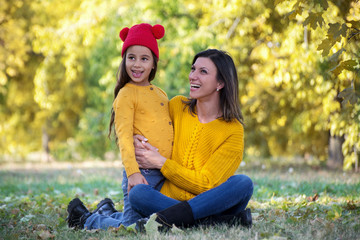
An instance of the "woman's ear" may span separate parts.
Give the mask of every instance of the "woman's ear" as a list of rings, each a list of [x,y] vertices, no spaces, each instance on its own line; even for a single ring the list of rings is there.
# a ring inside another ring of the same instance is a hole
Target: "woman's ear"
[[[218,83],[217,87],[218,91],[222,89],[223,87],[224,89],[224,82],[218,82]]]

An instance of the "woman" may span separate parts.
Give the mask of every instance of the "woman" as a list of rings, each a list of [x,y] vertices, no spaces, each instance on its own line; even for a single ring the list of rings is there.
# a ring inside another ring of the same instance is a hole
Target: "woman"
[[[199,53],[194,58],[189,78],[190,84],[190,99],[178,95],[169,102],[170,113],[174,128],[174,144],[172,157],[168,159],[164,157],[141,136],[135,136],[136,154],[137,162],[141,168],[160,169],[166,180],[160,192],[144,184],[135,185],[129,193],[129,199],[133,209],[147,217],[156,212],[156,221],[165,227],[174,225],[188,227],[198,223],[227,222],[237,219],[244,225],[251,226],[251,214],[249,209],[245,210],[253,192],[253,184],[250,178],[244,175],[233,175],[239,166],[242,159],[244,146],[243,135],[243,117],[239,106],[238,87],[238,80],[235,66],[232,59],[227,53],[214,49],[210,49]]]

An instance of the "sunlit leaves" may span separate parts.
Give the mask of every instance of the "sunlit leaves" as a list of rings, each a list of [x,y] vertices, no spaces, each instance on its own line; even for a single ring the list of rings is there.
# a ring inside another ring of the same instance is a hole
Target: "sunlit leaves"
[[[285,1],[288,1],[286,0],[275,0],[274,4],[277,5]]]
[[[22,72],[26,61],[29,59],[27,52],[31,50],[28,42],[29,36],[26,31],[26,27],[29,25],[24,18],[21,17],[22,14],[26,14],[31,15],[32,13],[27,10],[29,2],[25,1],[15,0],[11,2],[5,0],[1,0],[0,3],[1,7],[0,14],[0,70],[1,75],[0,87],[6,84],[9,78],[17,76]]]
[[[327,38],[323,40],[321,44],[318,46],[318,50],[323,50],[322,54],[324,57],[329,55],[330,50],[335,44],[336,43],[341,41],[341,37],[345,38],[347,35],[348,28],[345,23],[341,25],[338,23],[333,24],[329,23],[329,28],[327,34]]]
[[[334,83],[333,88],[339,89],[340,94],[329,90],[328,95],[323,97],[323,105],[324,113],[327,113],[330,120],[329,124],[317,129],[330,129],[331,135],[337,134],[347,136],[354,131],[354,126],[359,125],[360,121],[352,115],[358,115],[357,104],[360,95],[356,92],[358,81],[359,83],[357,53],[359,49],[358,40],[357,36],[359,31],[355,26],[359,26],[359,18],[355,17],[354,13],[359,11],[359,3],[355,1],[350,1],[341,3],[323,0],[313,1],[300,1],[289,1],[293,3],[292,11],[288,13],[287,17],[291,20],[296,20],[301,22],[311,30],[311,40],[313,43],[318,42],[315,46],[307,45],[310,50],[313,46],[319,51],[321,51],[326,63],[322,65],[321,75],[328,84]],[[342,149],[345,156],[345,162],[344,167],[348,168],[350,166],[348,162],[351,158],[353,164],[356,160],[352,152],[359,148],[346,139]],[[336,98],[342,101],[342,109],[335,101],[331,104],[332,99]],[[360,135],[352,136],[352,140],[355,136],[355,143],[360,141]],[[326,118],[323,114],[321,117],[323,122]],[[315,89],[319,89],[320,85],[315,85]],[[340,117],[334,117],[341,113]],[[351,84],[356,87],[348,86]],[[347,125],[341,123],[347,122]],[[346,105],[350,102],[350,106]],[[304,29],[305,33],[308,30]]]
[[[337,23],[333,24],[329,23],[328,36],[330,38],[331,38],[336,41],[337,40],[338,40],[340,36],[344,37],[344,39],[347,35],[348,28],[344,22],[343,24]]]
[[[309,26],[313,29],[315,29],[319,26],[321,28],[325,22],[322,16],[322,14],[321,12],[319,13],[310,12],[308,17],[307,17],[303,23],[304,26],[311,25]]]
[[[347,61],[342,61],[342,62],[332,69],[331,70],[335,75],[339,75],[343,70],[354,71],[355,69],[354,67],[358,65],[358,63],[354,60],[345,60]]]
[[[12,80],[5,89],[12,89],[19,83],[26,85],[33,84],[24,93],[13,91],[7,91],[5,106],[10,110],[14,108],[12,104],[13,99],[18,101],[22,100],[28,104],[33,103],[30,108],[22,105],[22,112],[11,111],[12,119],[18,119],[17,123],[6,129],[11,133],[5,132],[9,136],[23,135],[23,130],[15,125],[27,125],[24,135],[28,135],[32,140],[25,138],[19,139],[5,139],[4,147],[0,151],[11,152],[8,146],[16,145],[23,149],[20,153],[25,154],[29,151],[40,150],[41,142],[41,134],[47,134],[51,140],[49,149],[54,150],[65,140],[73,135],[82,111],[86,94],[84,72],[84,63],[89,55],[90,48],[98,39],[103,37],[102,29],[103,23],[107,18],[110,9],[118,4],[114,1],[99,1],[85,2],[78,0],[69,2],[57,1],[32,1],[28,2],[16,1],[11,5],[11,9],[19,8],[15,11],[8,11],[9,15],[4,15],[12,21],[18,23],[19,27],[12,26],[11,34],[7,34],[10,39],[3,39],[7,44],[4,50],[11,51],[10,44],[15,44],[17,51],[13,56],[28,62],[19,66],[17,71],[21,73],[20,70],[27,74],[20,75],[11,68],[6,75],[0,73],[1,82],[6,83],[6,78],[11,78]],[[24,49],[22,44],[12,40],[11,37],[24,41],[28,44]],[[24,115],[32,115],[30,122]],[[0,124],[9,124],[10,118]],[[26,55],[22,55],[20,51],[25,51]],[[5,134],[0,127],[1,135]],[[19,34],[26,36],[15,37]],[[31,132],[41,133],[36,135]],[[5,53],[0,55],[6,57]]]
[[[49,134],[51,149],[57,158],[69,160],[98,156],[102,158],[107,151],[117,152],[115,144],[111,145],[106,136],[116,74],[120,61],[121,42],[117,36],[121,28],[143,21],[164,24],[166,31],[165,38],[159,41],[160,55],[158,70],[154,83],[164,89],[170,98],[178,94],[188,95],[188,74],[193,54],[208,48],[217,48],[228,51],[235,61],[239,77],[242,109],[246,119],[246,142],[250,153],[279,155],[290,154],[309,155],[325,160],[329,133],[346,134],[345,144],[359,143],[359,135],[351,135],[359,121],[357,107],[348,103],[355,103],[360,87],[358,72],[359,6],[355,1],[302,0],[279,0],[249,1],[240,0],[222,1],[166,0],[85,1],[81,0],[69,1],[9,1],[0,0],[0,13],[6,20],[0,17],[0,118],[0,150],[9,153],[17,153],[41,150],[41,139],[43,131]],[[354,159],[354,145],[343,146],[346,159]],[[355,90],[346,90],[338,95],[342,90],[350,88],[352,83]],[[344,100],[342,105],[334,99]]]
[[[325,56],[329,55],[330,51],[330,50],[332,47],[334,43],[334,41],[331,41],[331,40],[327,38],[328,39],[324,39],[320,45],[318,46],[318,50],[322,50],[323,52],[322,51],[323,56]]]

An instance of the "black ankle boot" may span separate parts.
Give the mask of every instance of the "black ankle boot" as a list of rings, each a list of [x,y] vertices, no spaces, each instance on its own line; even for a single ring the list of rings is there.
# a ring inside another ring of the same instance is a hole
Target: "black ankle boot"
[[[242,211],[238,214],[238,218],[239,216],[241,220],[240,221],[241,225],[245,227],[250,228],[252,227],[252,217],[250,208],[248,208]]]
[[[111,216],[113,213],[118,212],[115,208],[112,200],[108,198],[105,198],[98,204],[96,209],[93,212],[93,214],[96,213],[107,216]]]
[[[239,219],[234,215],[213,215],[211,216],[210,216],[197,220],[196,223],[197,226],[202,226],[206,227],[213,226],[221,224],[225,224],[229,226],[234,226],[239,223]]]
[[[80,199],[76,198],[71,201],[70,202],[67,209],[68,213],[69,214],[67,218],[68,226],[71,228],[79,229],[83,229],[85,223],[87,219],[91,214]]]
[[[235,226],[239,224],[239,223],[243,226],[251,229],[252,223],[251,209],[245,209],[238,214],[236,215],[230,215],[232,214],[226,215],[214,215],[204,218],[197,220],[196,223],[197,226],[213,226],[219,224],[225,224],[229,226]]]
[[[195,223],[192,210],[188,202],[184,201],[159,212],[155,214],[157,214],[155,221],[161,224],[162,224],[162,230],[168,229],[172,227],[173,224],[177,227],[185,227],[185,228],[193,226]]]

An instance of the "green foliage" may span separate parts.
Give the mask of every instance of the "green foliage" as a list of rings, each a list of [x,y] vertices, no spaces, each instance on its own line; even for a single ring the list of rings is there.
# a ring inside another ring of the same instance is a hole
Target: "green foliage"
[[[117,151],[114,141],[107,138],[109,120],[117,71],[121,60],[120,54],[122,43],[118,36],[120,29],[140,22],[161,23],[166,29],[165,37],[159,41],[160,55],[158,70],[154,83],[165,90],[170,98],[178,94],[189,95],[188,75],[192,59],[196,52],[209,48],[218,48],[228,51],[235,60],[239,76],[240,99],[246,122],[246,154],[256,156],[283,156],[290,155],[309,156],[322,160],[327,159],[329,133],[333,136],[344,136],[343,153],[345,157],[344,168],[351,168],[358,159],[360,136],[359,102],[360,90],[358,51],[359,53],[360,5],[359,1],[317,0],[275,0],[253,1],[236,0],[222,1],[166,0],[83,1],[9,1],[0,0],[0,105],[0,154],[25,157],[29,152],[40,151],[48,146],[52,155],[57,159],[64,160],[90,158],[104,158],[107,152]]]

